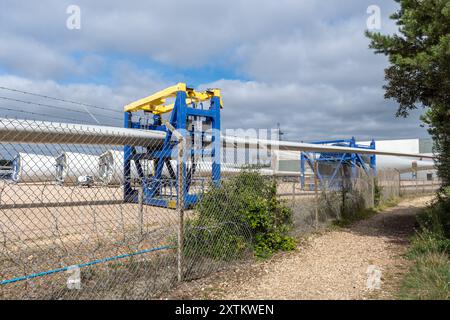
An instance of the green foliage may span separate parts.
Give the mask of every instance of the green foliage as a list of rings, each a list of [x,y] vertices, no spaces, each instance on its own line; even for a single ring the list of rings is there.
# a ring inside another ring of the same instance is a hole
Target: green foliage
[[[450,300],[450,261],[446,255],[433,253],[420,256],[410,270],[404,279],[399,294],[399,299],[442,300]]]
[[[443,188],[443,192],[441,196],[446,197],[444,198],[450,199],[450,186],[447,186]]]
[[[431,232],[436,234],[442,237],[450,238],[450,203],[449,199],[440,198],[427,208],[423,213],[418,216],[418,221],[422,230]]]
[[[450,241],[448,225],[448,214],[450,207],[447,201],[441,198],[423,211],[417,218],[420,227],[419,231],[413,238],[408,252],[407,257],[415,261],[413,266],[404,279],[399,295],[403,299],[450,299]]]
[[[408,257],[414,260],[414,264],[404,279],[399,294],[400,299],[450,299],[450,261],[449,257],[450,239],[450,77],[450,0],[395,0],[400,3],[400,10],[390,17],[399,25],[399,34],[387,35],[367,31],[367,35],[371,40],[370,46],[377,53],[385,54],[389,59],[390,65],[385,71],[385,98],[398,101],[397,116],[407,117],[410,110],[422,107],[426,109],[422,119],[434,141],[433,150],[437,157],[438,174],[442,181],[442,187],[435,202],[417,217],[420,227],[419,233],[412,240]]]
[[[371,39],[370,47],[377,53],[385,54],[389,59],[390,65],[385,71],[385,98],[398,101],[397,116],[407,117],[410,110],[422,107],[426,109],[422,119],[434,141],[434,151],[437,156],[437,162],[438,174],[442,181],[442,187],[439,195],[440,199],[426,215],[424,222],[428,230],[450,237],[450,203],[448,191],[450,187],[450,0],[396,0],[400,5],[400,9],[390,17],[399,25],[399,34],[389,35],[383,35],[377,32],[366,32],[367,36]]]
[[[381,203],[382,194],[383,190],[383,187],[379,185],[378,180],[379,179],[374,178],[374,204],[375,206],[379,206]]]
[[[248,250],[253,251],[256,256],[264,258],[279,250],[291,250],[295,248],[295,243],[287,234],[292,223],[292,212],[276,197],[276,184],[261,175],[256,171],[248,169],[236,176],[222,182],[220,186],[212,186],[195,208],[196,216],[187,223],[185,234],[185,253],[190,256],[201,256],[225,260],[241,258]]]
[[[422,255],[433,253],[439,253],[450,254],[450,239],[447,239],[438,234],[428,231],[423,231],[415,236],[412,240],[410,250],[409,248],[408,257],[413,259],[418,257]]]

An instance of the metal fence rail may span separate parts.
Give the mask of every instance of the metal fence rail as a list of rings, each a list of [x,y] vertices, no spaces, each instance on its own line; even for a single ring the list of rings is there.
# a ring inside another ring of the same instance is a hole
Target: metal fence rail
[[[141,299],[152,298],[169,289],[178,281],[197,278],[255,256],[251,246],[255,237],[250,225],[237,214],[243,210],[240,195],[226,190],[237,190],[244,184],[255,187],[266,182],[276,183],[276,198],[292,212],[289,234],[295,236],[324,225],[348,212],[373,205],[376,201],[375,180],[362,174],[342,190],[330,190],[311,176],[312,189],[301,190],[298,174],[276,176],[270,168],[250,169],[241,162],[221,163],[221,186],[213,185],[210,174],[212,163],[211,155],[199,155],[195,162],[189,156],[186,165],[191,171],[189,177],[190,191],[203,197],[197,205],[181,210],[145,204],[143,199],[147,196],[137,173],[145,170],[146,183],[157,183],[160,191],[155,197],[171,197],[180,185],[166,165],[159,182],[152,179],[156,165],[147,159],[139,160],[141,169],[132,163],[128,179],[124,171],[123,145],[129,145],[148,150],[161,148],[162,134],[135,130],[19,120],[0,119],[0,158],[11,166],[3,166],[0,178],[0,298],[83,299]],[[380,199],[385,201],[398,196],[408,186],[400,184],[396,171],[387,171],[378,174],[377,183],[381,188]],[[127,199],[123,189],[128,182],[138,201]],[[424,185],[415,192],[431,192]],[[173,170],[178,170],[176,161],[171,164]],[[243,179],[242,172],[250,172]],[[171,157],[178,160],[178,153]]]

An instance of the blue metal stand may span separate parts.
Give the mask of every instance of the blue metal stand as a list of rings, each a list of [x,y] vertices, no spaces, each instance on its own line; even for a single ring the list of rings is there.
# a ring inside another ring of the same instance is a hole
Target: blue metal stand
[[[306,165],[308,165],[314,173],[314,161],[318,161],[318,170],[317,174],[319,183],[322,187],[326,185],[328,189],[338,189],[341,185],[338,178],[340,172],[346,178],[353,179],[357,177],[357,169],[358,167],[362,168],[367,175],[376,175],[376,156],[371,154],[368,158],[356,153],[324,153],[302,152],[300,156],[300,182],[303,189],[306,187]],[[371,149],[375,150],[375,140],[371,141],[370,145],[363,145],[356,143],[354,136],[350,139],[332,140],[324,141],[310,142],[316,144],[329,145],[347,147],[365,149]],[[331,173],[322,173],[324,166],[332,167]]]
[[[200,194],[190,193],[190,189],[196,169],[195,155],[210,155],[212,160],[211,169],[211,178],[214,183],[220,183],[221,174],[220,159],[220,98],[215,96],[210,99],[210,105],[209,109],[196,108],[195,104],[187,105],[186,100],[186,91],[177,91],[174,106],[170,118],[170,124],[183,135],[185,141],[194,141],[194,135],[200,133],[188,128],[189,120],[200,119],[205,123],[211,124],[212,132],[201,131],[202,145],[200,150],[195,150],[193,142],[183,154],[182,172],[179,172],[179,163],[174,170],[171,164],[171,160],[178,160],[178,141],[172,138],[172,132],[161,122],[161,115],[153,114],[153,124],[147,125],[145,129],[165,131],[166,136],[161,147],[155,148],[148,148],[144,151],[139,151],[137,147],[124,146],[124,202],[138,203],[138,191],[134,189],[131,179],[131,162],[135,163],[139,179],[134,180],[134,185],[140,185],[144,194],[143,204],[171,208],[176,208],[179,200],[178,187],[179,175],[183,174],[183,192],[185,209],[198,202]],[[132,122],[132,112],[125,112],[124,127],[129,128],[143,128],[139,122]],[[154,174],[145,174],[142,166],[141,160],[149,160],[154,162]],[[210,150],[205,150],[203,142],[208,132],[212,138]],[[169,178],[162,176],[165,165],[169,174]],[[189,169],[186,163],[190,156]]]

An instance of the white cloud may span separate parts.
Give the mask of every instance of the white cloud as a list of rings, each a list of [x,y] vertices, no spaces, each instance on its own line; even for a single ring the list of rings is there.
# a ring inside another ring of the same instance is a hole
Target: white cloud
[[[144,74],[139,74],[130,67],[124,66],[121,70],[124,78],[118,80],[116,85],[112,86],[85,83],[71,84],[60,84],[52,80],[36,80],[8,75],[0,75],[0,86],[14,89],[82,103],[100,107],[101,108],[88,107],[89,112],[84,112],[86,108],[80,105],[53,100],[2,89],[0,89],[0,96],[19,100],[36,102],[37,104],[27,104],[16,101],[0,99],[0,115],[14,116],[19,118],[67,122],[71,120],[78,122],[96,123],[94,119],[88,115],[90,111],[101,124],[121,126],[123,117],[123,106],[137,99],[148,95],[167,85],[167,83],[150,78]],[[65,110],[68,108],[74,110],[73,112]],[[17,111],[4,110],[5,108]],[[44,106],[38,104],[45,104]]]
[[[172,0],[150,1],[133,1],[132,5],[122,1],[77,1],[82,13],[82,29],[74,31],[66,28],[67,15],[65,9],[73,2],[67,0],[55,2],[4,1],[3,6],[8,9],[0,12],[0,27],[19,37],[24,37],[50,44],[53,49],[63,52],[86,50],[91,51],[116,52],[142,54],[161,62],[179,66],[196,66],[212,62],[216,59],[223,59],[223,53],[235,53],[233,49],[248,46],[259,46],[263,43],[270,43],[275,39],[289,39],[291,34],[301,34],[304,39],[313,39],[319,47],[323,41],[337,43],[349,34],[340,34],[337,39],[334,29],[338,30],[350,20],[357,33],[362,35],[365,27],[366,8],[372,2],[368,0],[339,1],[324,3],[312,0],[286,0],[262,2],[258,0],[234,1],[212,1],[204,0],[178,1]],[[389,12],[393,6],[390,0],[383,0],[381,6],[384,12]],[[307,50],[309,42],[302,47],[301,43],[295,42],[293,46]],[[283,50],[283,44],[279,43],[273,49]],[[293,48],[288,40],[286,49]],[[294,55],[298,50],[290,51]]]
[[[412,113],[409,119],[393,119],[394,104],[384,102],[382,89],[361,88],[341,90],[325,85],[301,85],[296,83],[286,84],[270,84],[252,81],[247,82],[222,80],[202,86],[205,87],[218,87],[222,89],[224,98],[224,108],[222,114],[224,126],[228,128],[275,128],[278,122],[282,125],[282,129],[288,133],[288,138],[294,140],[307,140],[329,138],[342,138],[354,136],[360,139],[403,137],[412,137],[412,131],[416,135],[425,135],[425,130],[419,127],[418,117],[421,110]]]
[[[66,28],[66,8],[72,1],[52,1],[38,2],[3,0],[0,15],[0,67],[7,75],[0,76],[0,84],[17,88],[99,105],[110,105],[119,110],[127,103],[180,80],[165,75],[126,59],[132,56],[162,63],[169,68],[183,72],[186,68],[219,67],[236,74],[247,80],[224,79],[211,84],[200,85],[222,87],[224,95],[223,126],[238,128],[260,128],[275,127],[278,121],[291,139],[303,139],[357,136],[362,138],[377,137],[407,137],[424,134],[424,130],[418,127],[417,111],[409,120],[394,119],[395,103],[383,101],[383,69],[386,65],[386,58],[374,55],[367,47],[369,41],[362,35],[366,26],[367,6],[374,3],[369,0],[338,1],[288,0],[265,2],[258,0],[212,2],[205,0],[181,1],[106,1],[77,1],[82,13],[82,29],[74,31]],[[397,6],[392,0],[383,0],[376,3],[382,8],[382,32],[392,32],[396,27],[386,18]]]

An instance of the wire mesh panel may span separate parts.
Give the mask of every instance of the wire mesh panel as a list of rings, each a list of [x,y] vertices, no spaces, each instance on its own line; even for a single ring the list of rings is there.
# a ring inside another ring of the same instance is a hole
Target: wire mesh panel
[[[381,202],[385,202],[400,196],[400,177],[398,171],[391,169],[388,169],[378,172],[376,183],[380,191],[379,196]]]
[[[5,298],[147,298],[171,286],[176,279],[176,257],[175,252],[178,216],[175,210],[129,202],[124,198],[123,149],[120,145],[137,145],[148,149],[160,146],[158,135],[143,141],[123,133],[116,133],[112,127],[106,132],[91,127],[40,122],[22,121],[2,119],[0,125],[3,129],[14,126],[13,130],[4,130],[1,141],[14,141],[0,144],[1,158],[10,160],[9,172],[0,179],[0,297]],[[139,190],[137,177],[133,171],[130,183]],[[144,164],[148,176],[152,171],[151,164]],[[117,156],[105,159],[104,154]]]
[[[378,172],[377,178],[361,172],[353,179],[344,179],[332,187],[317,178],[312,170],[305,178],[307,183],[301,183],[298,172],[281,172],[273,163],[270,150],[264,150],[263,156],[252,157],[245,147],[223,148],[219,164],[214,154],[206,152],[210,142],[197,144],[191,140],[171,141],[171,153],[158,175],[158,166],[154,158],[141,156],[153,152],[165,152],[162,142],[166,134],[142,128],[129,129],[8,119],[0,119],[0,157],[2,166],[0,174],[0,297],[26,299],[143,299],[152,298],[169,289],[179,280],[191,280],[255,257],[269,257],[274,251],[294,249],[296,237],[326,225],[334,220],[399,196],[401,183],[395,171]],[[131,153],[129,167],[125,168],[125,145]],[[415,188],[416,192],[429,192],[426,188]]]

